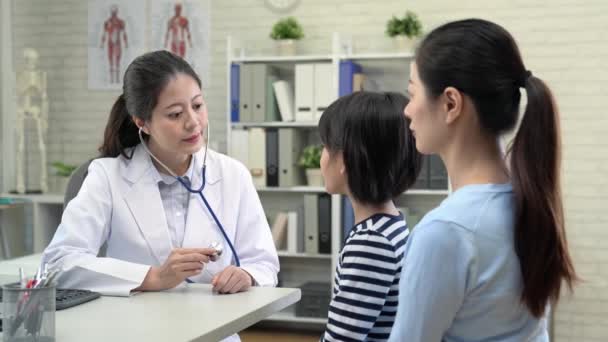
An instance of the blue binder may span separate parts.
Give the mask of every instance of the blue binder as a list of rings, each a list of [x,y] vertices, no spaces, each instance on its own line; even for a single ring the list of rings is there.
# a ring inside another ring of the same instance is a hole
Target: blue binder
[[[344,60],[340,62],[339,71],[339,96],[344,96],[353,93],[353,75],[362,72],[362,67],[350,60]],[[342,245],[343,245],[351,230],[355,224],[354,219],[354,213],[352,205],[348,197],[344,196],[342,198],[342,220],[343,230]]]
[[[362,69],[360,65],[353,62],[349,60],[344,60],[340,62],[339,73],[339,96],[344,96],[352,93],[353,89],[353,75],[357,73],[361,73]]]
[[[239,113],[239,109],[240,103],[239,105],[240,96],[239,92],[240,86],[239,82],[240,80],[240,65],[235,63],[231,63],[230,80],[230,104],[231,122],[240,122]]]
[[[346,240],[355,224],[354,219],[354,211],[351,202],[347,196],[342,196],[342,223],[343,227],[341,245],[343,247]]]

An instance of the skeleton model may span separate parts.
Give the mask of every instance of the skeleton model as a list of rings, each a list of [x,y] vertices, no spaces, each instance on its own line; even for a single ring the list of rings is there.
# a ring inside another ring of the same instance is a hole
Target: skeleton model
[[[38,69],[38,54],[34,49],[26,48],[23,54],[25,65],[24,69],[18,72],[16,76],[17,106],[16,131],[18,143],[17,150],[17,163],[16,167],[17,179],[17,193],[25,193],[24,171],[25,157],[25,119],[31,119],[35,122],[37,134],[41,165],[40,174],[40,189],[43,193],[48,191],[47,178],[46,155],[46,149],[43,138],[46,132],[48,125],[48,105],[46,87],[46,73]]]

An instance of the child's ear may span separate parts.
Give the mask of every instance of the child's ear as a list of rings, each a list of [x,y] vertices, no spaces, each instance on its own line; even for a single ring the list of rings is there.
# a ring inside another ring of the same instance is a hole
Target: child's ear
[[[443,95],[445,100],[444,105],[444,109],[446,113],[445,123],[449,125],[459,118],[461,114],[463,106],[463,96],[461,92],[457,89],[453,87],[447,87],[444,91]]]
[[[345,175],[346,174],[346,170],[344,160],[343,152],[341,152],[338,154],[339,170],[339,171],[341,175]]]

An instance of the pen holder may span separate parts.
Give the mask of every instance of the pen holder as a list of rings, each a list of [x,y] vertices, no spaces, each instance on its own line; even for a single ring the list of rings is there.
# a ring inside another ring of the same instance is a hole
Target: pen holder
[[[56,288],[53,286],[38,288],[22,288],[17,284],[10,284],[2,286],[3,296],[3,342],[16,342],[31,341],[42,342],[55,341],[55,332]]]

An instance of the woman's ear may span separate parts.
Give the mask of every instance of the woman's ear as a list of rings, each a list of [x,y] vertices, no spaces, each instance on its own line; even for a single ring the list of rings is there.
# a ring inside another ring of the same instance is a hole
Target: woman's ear
[[[449,125],[459,118],[462,112],[463,106],[463,94],[457,89],[453,87],[446,87],[443,93],[444,102],[443,106],[446,114],[445,119],[445,123]]]
[[[148,129],[145,126],[145,121],[142,119],[135,116],[132,116],[132,119],[135,125],[145,133],[149,135]]]

